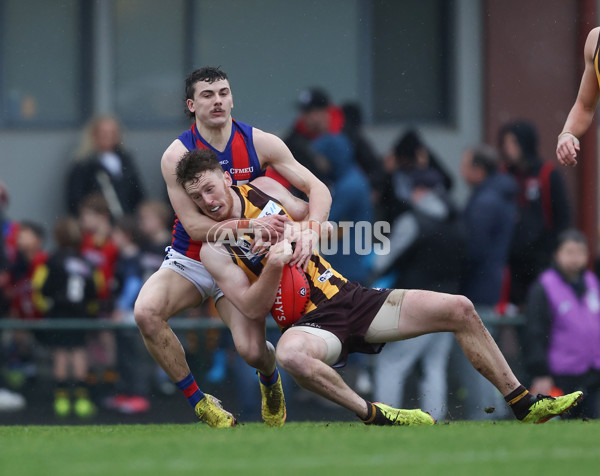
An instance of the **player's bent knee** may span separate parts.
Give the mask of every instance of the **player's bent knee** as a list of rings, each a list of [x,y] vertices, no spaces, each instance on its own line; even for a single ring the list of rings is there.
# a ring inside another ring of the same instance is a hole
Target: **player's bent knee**
[[[300,377],[307,376],[311,372],[309,363],[310,359],[304,350],[301,341],[297,339],[279,340],[276,350],[276,358],[279,366],[290,374],[295,377]]]
[[[235,346],[238,353],[247,364],[255,368],[260,368],[265,365],[265,359],[269,356],[263,343],[259,344],[254,342],[245,342],[241,343],[237,342],[236,341]]]
[[[452,297],[454,301],[452,304],[453,314],[454,318],[462,323],[468,324],[479,318],[476,312],[473,304],[470,299],[464,296],[460,295],[456,295]]]
[[[158,332],[164,327],[164,320],[161,314],[161,309],[150,301],[145,299],[138,299],[135,304],[134,309],[134,315],[135,321],[142,335],[146,336],[150,336]]]

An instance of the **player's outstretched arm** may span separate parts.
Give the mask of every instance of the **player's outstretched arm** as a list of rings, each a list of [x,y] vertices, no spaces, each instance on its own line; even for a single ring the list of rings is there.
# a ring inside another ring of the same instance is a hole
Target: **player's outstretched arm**
[[[556,152],[558,161],[563,165],[570,166],[575,166],[577,163],[577,154],[580,150],[579,145],[579,139],[588,129],[592,121],[598,102],[600,96],[600,92],[596,75],[593,58],[600,31],[600,26],[592,30],[588,35],[584,49],[585,66],[576,100],[558,137],[557,147]]]
[[[258,279],[252,285],[242,269],[233,262],[226,249],[220,245],[206,245],[201,248],[200,257],[206,268],[213,277],[225,295],[234,305],[237,309],[250,319],[264,321],[269,313],[274,303],[281,278],[283,266],[291,258],[291,245],[284,240],[271,248],[267,261]]]

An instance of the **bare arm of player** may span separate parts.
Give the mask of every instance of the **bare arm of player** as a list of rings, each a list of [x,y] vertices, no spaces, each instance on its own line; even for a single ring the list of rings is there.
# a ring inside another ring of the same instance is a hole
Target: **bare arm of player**
[[[255,147],[263,167],[270,165],[295,187],[305,193],[309,200],[309,218],[322,223],[328,219],[332,198],[327,186],[320,181],[306,168],[297,162],[284,142],[276,136],[254,128],[253,136]],[[316,246],[316,237],[309,233],[307,243],[298,242],[292,260],[290,264],[301,266],[306,270],[313,250]]]
[[[570,166],[575,166],[577,163],[577,152],[580,151],[578,138],[582,136],[587,130],[591,124],[600,95],[600,91],[596,75],[593,58],[600,31],[600,26],[590,31],[587,38],[584,49],[585,68],[582,77],[577,97],[558,138],[556,153],[558,161],[563,165]]]
[[[309,214],[309,204],[305,201],[295,196],[281,184],[270,177],[261,176],[250,183],[268,195],[278,200],[289,214],[293,221],[302,221],[307,219]]]
[[[265,320],[273,305],[281,279],[283,266],[290,261],[292,253],[291,245],[286,239],[272,246],[267,257],[267,261],[258,279],[252,285],[243,270],[232,261],[226,249],[222,245],[203,246],[200,253],[201,259],[205,266],[225,295],[239,311],[252,320]]]
[[[263,176],[255,179],[250,183],[263,192],[279,201],[290,216],[294,222],[306,220],[309,212],[308,203],[291,194],[285,187],[275,180],[269,177]],[[260,250],[265,250],[276,242],[284,238],[284,234],[279,234],[275,236],[267,230],[264,236],[256,232],[260,229],[260,225],[254,227],[255,235],[252,251],[257,252]]]
[[[163,155],[161,162],[161,171],[166,184],[169,197],[172,206],[187,233],[193,240],[213,242],[223,235],[224,228],[230,228],[235,234],[239,220],[230,220],[221,223],[218,228],[213,228],[217,223],[200,212],[199,208],[188,195],[176,179],[176,170],[177,164],[181,158],[187,151],[185,147],[179,140],[175,140],[167,149]],[[278,216],[270,216],[258,219],[279,233],[283,233],[285,218]],[[214,233],[209,233],[212,227]]]

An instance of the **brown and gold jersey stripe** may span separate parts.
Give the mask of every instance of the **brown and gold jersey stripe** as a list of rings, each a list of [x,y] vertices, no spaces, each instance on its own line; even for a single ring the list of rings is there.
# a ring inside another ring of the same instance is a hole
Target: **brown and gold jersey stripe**
[[[600,33],[599,35],[594,53],[593,60],[594,64],[594,68],[600,88],[600,66],[599,61],[600,39]]]
[[[333,269],[329,263],[320,255],[317,253],[312,256],[307,270],[305,274],[309,283],[310,291],[310,299],[305,312],[307,313],[313,310],[322,302],[334,296],[342,287],[348,281],[340,273]]]
[[[322,302],[334,296],[347,281],[340,273],[333,269],[329,263],[316,252],[311,258],[305,274],[309,283],[310,291],[310,300],[306,309],[306,313],[313,310]],[[242,202],[242,217],[247,218],[257,218],[265,207],[272,201],[283,209],[278,213],[288,215],[282,205],[276,200],[250,184],[240,186],[231,186]],[[258,260],[249,252],[250,237],[242,246],[226,246],[230,252],[234,262],[243,269],[251,282],[256,281],[266,261],[265,258]]]

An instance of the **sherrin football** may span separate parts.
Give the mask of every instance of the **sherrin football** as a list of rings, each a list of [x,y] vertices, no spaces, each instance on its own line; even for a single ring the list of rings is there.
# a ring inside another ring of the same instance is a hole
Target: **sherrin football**
[[[308,281],[303,271],[297,267],[288,265],[283,266],[282,277],[273,306],[272,305],[271,314],[279,326],[285,328],[297,322],[304,313],[310,297],[310,290]]]

